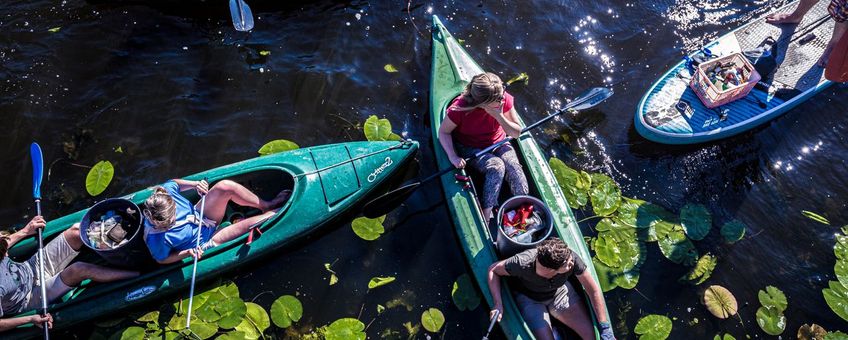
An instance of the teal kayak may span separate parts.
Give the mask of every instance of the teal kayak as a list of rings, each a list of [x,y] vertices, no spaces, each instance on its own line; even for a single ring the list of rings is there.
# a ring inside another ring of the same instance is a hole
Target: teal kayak
[[[746,97],[712,108],[706,107],[689,86],[693,73],[685,61],[679,62],[657,80],[643,97],[638,106],[634,121],[636,129],[643,137],[656,142],[667,144],[690,144],[711,141],[733,136],[761,125],[779,116],[833,84],[824,78],[824,69],[814,64],[823,52],[834,26],[827,11],[828,1],[819,1],[798,25],[772,25],[765,22],[766,16],[756,19],[705,45],[713,56],[725,56],[734,53],[760,54],[764,47],[770,46],[768,54],[754,58],[757,63],[755,67],[762,78]],[[771,13],[783,13],[792,11],[798,5],[796,1],[777,9]]]
[[[462,47],[436,16],[433,16],[432,41],[432,61],[430,97],[430,116],[437,164],[441,168],[453,167],[438,140],[438,131],[450,102],[458,96],[473,76],[484,71]],[[451,217],[456,228],[463,251],[471,269],[473,277],[491,308],[493,303],[487,280],[489,266],[499,260],[494,245],[494,240],[487,226],[488,221],[484,219],[474,191],[464,188],[465,184],[450,174],[440,179]],[[523,166],[530,185],[531,194],[544,202],[552,212],[555,231],[559,237],[586,262],[588,270],[597,282],[597,275],[591,261],[591,257],[581,231],[549,166],[546,157],[530,133],[525,133],[513,142]],[[534,339],[531,331],[521,316],[507,284],[503,284],[502,292],[504,313],[500,326],[508,339]],[[461,175],[470,176],[465,170],[458,170]],[[579,289],[580,285],[575,279],[573,283]],[[600,336],[596,324],[596,337]]]
[[[230,270],[268,254],[297,240],[333,220],[374,194],[376,189],[414,159],[419,143],[412,141],[392,142],[354,142],[305,148],[251,159],[209,170],[185,177],[189,179],[207,178],[210,184],[228,178],[244,185],[266,199],[271,198],[283,189],[292,189],[291,197],[276,214],[258,226],[262,233],[246,245],[246,235],[206,251],[197,266],[197,281],[213,279]],[[162,298],[182,292],[187,293],[192,274],[192,258],[187,258],[180,262],[156,267],[133,279],[104,284],[82,284],[48,307],[54,319],[54,329],[66,328],[78,323],[103,318],[142,304],[161,302]],[[50,220],[44,231],[45,243],[82,219],[87,209],[59,218]],[[19,242],[8,253],[16,261],[24,261],[36,252],[37,240],[30,238]],[[40,329],[29,326],[2,333],[3,338],[23,338],[40,336]],[[140,205],[152,192],[151,187],[123,197]],[[87,261],[100,259],[94,253],[83,251],[77,259]],[[190,200],[195,201],[199,198],[192,192],[186,192]],[[260,213],[255,211],[246,211],[247,215]],[[29,310],[21,315],[35,313]]]

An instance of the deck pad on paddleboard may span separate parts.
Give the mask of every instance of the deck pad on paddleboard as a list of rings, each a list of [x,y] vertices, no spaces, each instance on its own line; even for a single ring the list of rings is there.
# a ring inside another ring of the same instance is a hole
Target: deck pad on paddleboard
[[[712,109],[703,105],[694,92],[688,86],[692,74],[684,62],[680,62],[655,83],[640,103],[635,122],[638,131],[647,138],[661,143],[678,144],[687,144],[719,139],[740,133],[776,117],[830,85],[824,77],[824,69],[815,65],[831,36],[834,24],[827,14],[827,1],[820,1],[807,13],[802,22],[796,25],[773,25],[766,23],[764,16],[731,32],[705,46],[715,55],[721,56],[756,49],[772,39],[771,55],[759,58],[755,66],[763,79],[746,97]],[[775,10],[771,13],[791,12],[796,6],[796,2]]]

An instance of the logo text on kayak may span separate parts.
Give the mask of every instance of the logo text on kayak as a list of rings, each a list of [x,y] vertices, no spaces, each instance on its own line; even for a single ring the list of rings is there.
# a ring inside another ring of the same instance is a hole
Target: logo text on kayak
[[[377,168],[369,175],[367,179],[369,183],[375,181],[378,175],[382,173],[385,169],[392,165],[393,163],[392,159],[390,157],[386,157],[385,161],[382,165]]]
[[[156,287],[152,286],[147,286],[140,288],[126,294],[125,301],[128,301],[126,302],[137,300],[146,296],[152,293],[156,290]]]

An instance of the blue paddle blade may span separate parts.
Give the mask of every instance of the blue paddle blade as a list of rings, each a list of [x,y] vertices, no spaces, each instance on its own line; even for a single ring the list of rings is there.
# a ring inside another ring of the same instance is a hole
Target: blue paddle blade
[[[30,151],[33,167],[33,197],[36,199],[41,199],[40,189],[43,175],[43,159],[42,152],[40,147],[37,143],[33,142],[30,147]]]
[[[244,32],[253,29],[254,25],[254,20],[251,9],[244,0],[230,0],[229,5],[233,24],[236,30]]]

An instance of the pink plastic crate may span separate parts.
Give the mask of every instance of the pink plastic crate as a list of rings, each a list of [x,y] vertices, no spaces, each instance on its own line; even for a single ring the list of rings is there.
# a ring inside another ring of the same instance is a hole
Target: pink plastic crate
[[[740,53],[735,53],[729,55],[708,61],[701,64],[696,68],[695,73],[691,79],[690,86],[705,106],[709,108],[712,108],[726,104],[741,98],[747,95],[762,78],[744,55]],[[716,87],[709,79],[707,75],[708,70],[715,67],[717,63],[725,64],[732,61],[735,67],[741,67],[743,71],[742,78],[747,78],[746,82],[737,86],[733,86],[725,90]]]

